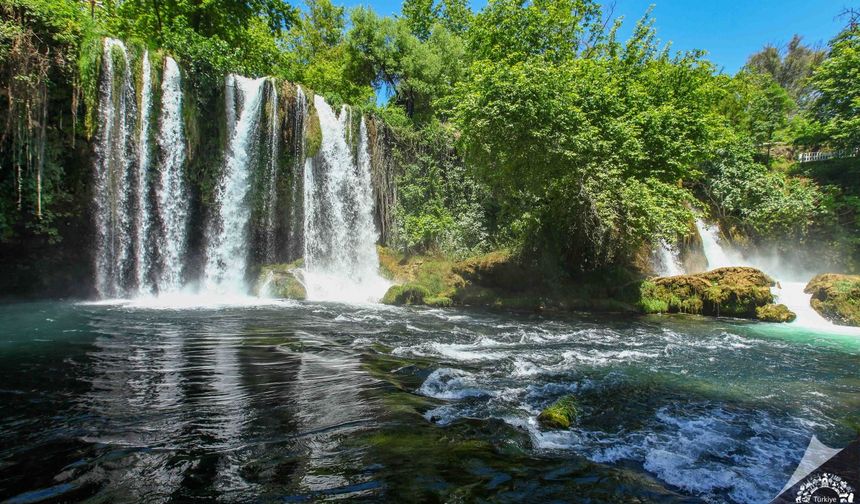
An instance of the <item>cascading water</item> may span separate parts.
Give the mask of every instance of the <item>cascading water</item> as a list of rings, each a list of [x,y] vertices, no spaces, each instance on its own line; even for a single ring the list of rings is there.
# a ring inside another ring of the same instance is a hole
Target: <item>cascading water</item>
[[[137,282],[136,221],[135,202],[139,199],[134,195],[140,190],[136,168],[137,156],[135,139],[136,99],[129,53],[121,41],[109,38],[104,40],[102,71],[99,93],[99,129],[94,148],[95,153],[94,172],[94,213],[96,234],[95,257],[96,289],[101,297],[113,297],[125,295],[135,287]],[[116,75],[118,69],[122,74]]]
[[[156,187],[156,218],[161,224],[154,239],[155,247],[160,255],[157,289],[159,293],[174,292],[182,287],[182,271],[186,252],[188,217],[188,197],[184,181],[183,171],[185,163],[185,138],[183,125],[181,75],[177,62],[168,56],[164,62],[164,69],[161,89],[162,95],[162,103],[158,137],[157,142],[160,161],[158,167],[158,181]]]
[[[205,291],[221,294],[244,294],[247,290],[245,279],[248,257],[248,231],[250,216],[249,193],[251,168],[254,162],[261,112],[264,78],[252,79],[230,74],[226,83],[228,91],[234,85],[236,90],[227,93],[229,110],[236,105],[228,100],[238,90],[242,102],[240,114],[228,113],[228,124],[231,117],[235,117],[220,183],[215,192],[217,209],[209,228],[204,279]]]
[[[313,99],[320,122],[321,146],[315,157],[305,160],[306,126],[310,103],[300,86],[284,117],[280,109],[278,84],[272,79],[252,79],[231,75],[226,78],[226,120],[229,132],[222,172],[213,193],[213,204],[205,209],[210,220],[202,238],[205,256],[200,278],[202,294],[224,299],[244,296],[247,291],[246,272],[252,259],[268,263],[305,256],[302,274],[310,299],[358,302],[378,301],[390,285],[378,274],[377,231],[374,222],[367,125],[345,106],[338,115],[320,96]],[[197,241],[191,221],[190,193],[185,181],[187,156],[181,71],[175,60],[166,56],[160,82],[156,80],[148,51],[140,62],[133,61],[123,42],[105,38],[99,93],[99,125],[95,142],[94,191],[96,287],[101,298],[141,296],[144,303],[166,294],[186,295],[186,277],[195,270],[186,267],[191,244]],[[280,165],[282,148],[292,149],[294,161],[287,195]],[[260,253],[252,255],[251,242],[259,238]],[[132,70],[138,62],[141,73],[136,79]],[[175,295],[164,300],[179,300]]]
[[[695,223],[702,242],[705,256],[708,262],[708,268],[713,269],[730,266],[736,266],[740,265],[739,260],[741,258],[730,257],[726,251],[720,244],[719,230],[718,226],[706,224],[702,219],[696,219]]]
[[[137,215],[136,222],[136,276],[139,294],[147,294],[152,292],[152,286],[148,279],[150,268],[150,256],[145,246],[151,225],[151,210],[148,202],[149,186],[148,171],[150,167],[150,151],[149,147],[150,121],[152,102],[152,77],[151,64],[148,51],[145,51],[142,60],[142,77],[140,122],[138,144],[138,166],[136,204]]]
[[[780,261],[761,261],[749,260],[721,246],[718,241],[719,231],[717,225],[707,225],[700,219],[696,219],[696,225],[702,240],[703,246],[709,269],[730,266],[749,266],[762,270],[778,283],[771,289],[778,303],[784,304],[798,316],[792,324],[816,329],[833,330],[838,328],[815,311],[811,306],[810,302],[811,296],[803,291],[807,281],[794,281],[797,275],[792,272],[783,271]]]
[[[684,270],[680,263],[680,260],[677,252],[671,244],[662,239],[659,246],[655,252],[655,271],[661,276],[674,276],[684,274]]]
[[[306,160],[304,172],[304,264],[303,278],[309,299],[352,302],[376,302],[383,296],[390,284],[378,274],[379,263],[375,244],[378,236],[373,219],[373,203],[367,133],[363,118],[360,123],[357,151],[355,157],[348,141],[352,126],[351,115],[348,107],[343,107],[338,116],[321,96],[314,96],[314,103],[320,122],[322,141],[319,153],[312,159]]]

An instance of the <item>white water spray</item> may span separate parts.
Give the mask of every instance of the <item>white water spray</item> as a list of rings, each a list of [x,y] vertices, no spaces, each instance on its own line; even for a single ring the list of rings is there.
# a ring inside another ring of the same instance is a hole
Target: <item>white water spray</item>
[[[248,231],[250,215],[249,194],[251,169],[258,135],[264,78],[253,79],[232,75],[227,77],[227,87],[235,86],[241,95],[242,107],[230,136],[229,145],[221,181],[216,190],[217,210],[209,230],[204,282],[205,289],[211,293],[228,294],[244,293],[248,290],[245,280],[248,256]],[[233,105],[228,102],[228,110]]]
[[[309,299],[351,302],[376,302],[383,296],[390,284],[378,274],[379,263],[375,245],[378,237],[372,214],[373,206],[367,133],[363,118],[360,123],[357,153],[354,157],[349,141],[352,124],[351,110],[344,106],[338,116],[321,96],[314,96],[314,104],[319,117],[322,134],[322,143],[319,155],[305,162],[304,177],[304,263],[303,278]]]

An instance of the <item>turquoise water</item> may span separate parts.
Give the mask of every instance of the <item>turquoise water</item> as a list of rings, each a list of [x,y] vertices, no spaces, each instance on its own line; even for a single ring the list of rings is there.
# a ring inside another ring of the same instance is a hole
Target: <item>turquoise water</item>
[[[243,306],[169,309],[127,305],[46,302],[0,306],[0,497],[16,502],[94,499],[98,501],[273,500],[486,500],[510,502],[578,498],[595,502],[768,502],[787,480],[813,434],[829,446],[842,447],[855,437],[860,417],[860,339],[847,335],[825,335],[787,326],[673,316],[626,319],[590,316],[556,318],[477,311],[416,309],[287,302]],[[581,414],[571,431],[542,431],[534,420],[541,409],[562,395],[575,394]]]

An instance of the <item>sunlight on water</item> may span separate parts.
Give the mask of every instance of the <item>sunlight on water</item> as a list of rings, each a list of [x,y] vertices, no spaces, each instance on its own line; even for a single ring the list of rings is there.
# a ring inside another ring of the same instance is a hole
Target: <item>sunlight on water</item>
[[[170,293],[157,296],[141,296],[136,298],[122,299],[107,299],[95,301],[89,301],[78,303],[83,306],[120,306],[124,308],[152,310],[185,310],[229,308],[274,307],[290,307],[295,306],[299,303],[291,300],[260,297],[245,295],[221,294],[206,292],[202,293]]]

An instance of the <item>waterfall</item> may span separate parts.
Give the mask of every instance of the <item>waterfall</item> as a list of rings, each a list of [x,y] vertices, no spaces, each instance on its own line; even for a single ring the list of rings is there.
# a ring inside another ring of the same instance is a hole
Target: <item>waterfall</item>
[[[680,263],[678,253],[671,244],[664,240],[660,240],[659,246],[655,252],[655,271],[661,276],[672,276],[681,275],[685,273],[684,269]]]
[[[142,60],[142,79],[140,121],[138,144],[138,164],[136,204],[137,215],[136,219],[136,277],[139,294],[147,294],[152,292],[152,286],[148,280],[148,276],[150,272],[150,257],[146,249],[147,237],[151,227],[151,210],[148,204],[149,181],[147,173],[150,167],[150,119],[152,103],[152,75],[150,57],[147,49],[144,53]]]
[[[709,269],[713,269],[730,266],[740,266],[743,261],[738,258],[731,257],[719,243],[719,226],[706,224],[702,219],[696,219],[695,223],[703,244],[704,254],[707,260]]]
[[[159,293],[178,291],[182,285],[182,272],[186,253],[188,206],[188,197],[185,185],[183,172],[185,163],[185,138],[183,125],[181,76],[177,62],[168,56],[164,62],[164,70],[161,88],[162,100],[160,121],[157,141],[159,154],[158,179],[156,190],[157,219],[161,224],[154,238],[155,248],[160,255],[157,289]]]
[[[277,261],[278,255],[276,250],[277,240],[278,174],[280,125],[278,107],[278,96],[276,82],[273,78],[270,82],[269,106],[270,110],[267,128],[268,154],[265,167],[264,182],[266,186],[263,201],[263,258],[265,263],[273,263]]]
[[[94,148],[94,181],[95,261],[96,289],[101,297],[113,297],[125,295],[132,290],[137,282],[137,254],[133,237],[136,236],[134,207],[137,200],[136,193],[140,191],[136,167],[137,157],[135,138],[136,100],[131,63],[127,49],[121,41],[109,38],[104,40],[102,70],[99,92],[99,126]],[[118,53],[118,62],[113,58]]]
[[[696,225],[702,239],[704,251],[710,269],[728,266],[747,266],[756,268],[764,272],[776,281],[776,285],[770,289],[778,302],[784,304],[797,315],[794,325],[817,329],[830,330],[839,328],[824,318],[812,308],[810,303],[811,295],[804,292],[805,287],[812,275],[805,275],[808,281],[793,281],[798,273],[785,270],[782,261],[777,260],[771,261],[756,259],[749,260],[734,252],[721,246],[718,241],[719,230],[716,225],[709,225],[697,218]]]
[[[250,215],[249,190],[251,168],[254,162],[261,111],[264,78],[252,79],[230,74],[227,78],[228,111],[236,104],[229,100],[237,90],[241,99],[241,112],[228,112],[228,125],[234,117],[229,143],[220,183],[215,191],[217,209],[210,224],[207,247],[204,284],[207,291],[228,294],[244,293],[247,289],[245,278],[248,255],[248,231]]]
[[[305,263],[303,277],[309,299],[354,302],[376,302],[383,296],[389,285],[378,273],[379,262],[375,245],[378,235],[374,222],[367,133],[364,119],[360,121],[357,155],[353,155],[349,140],[352,134],[352,120],[350,110],[344,106],[338,116],[321,96],[314,96],[314,105],[319,118],[322,136],[320,152],[313,158],[306,160],[304,171],[304,250]]]

